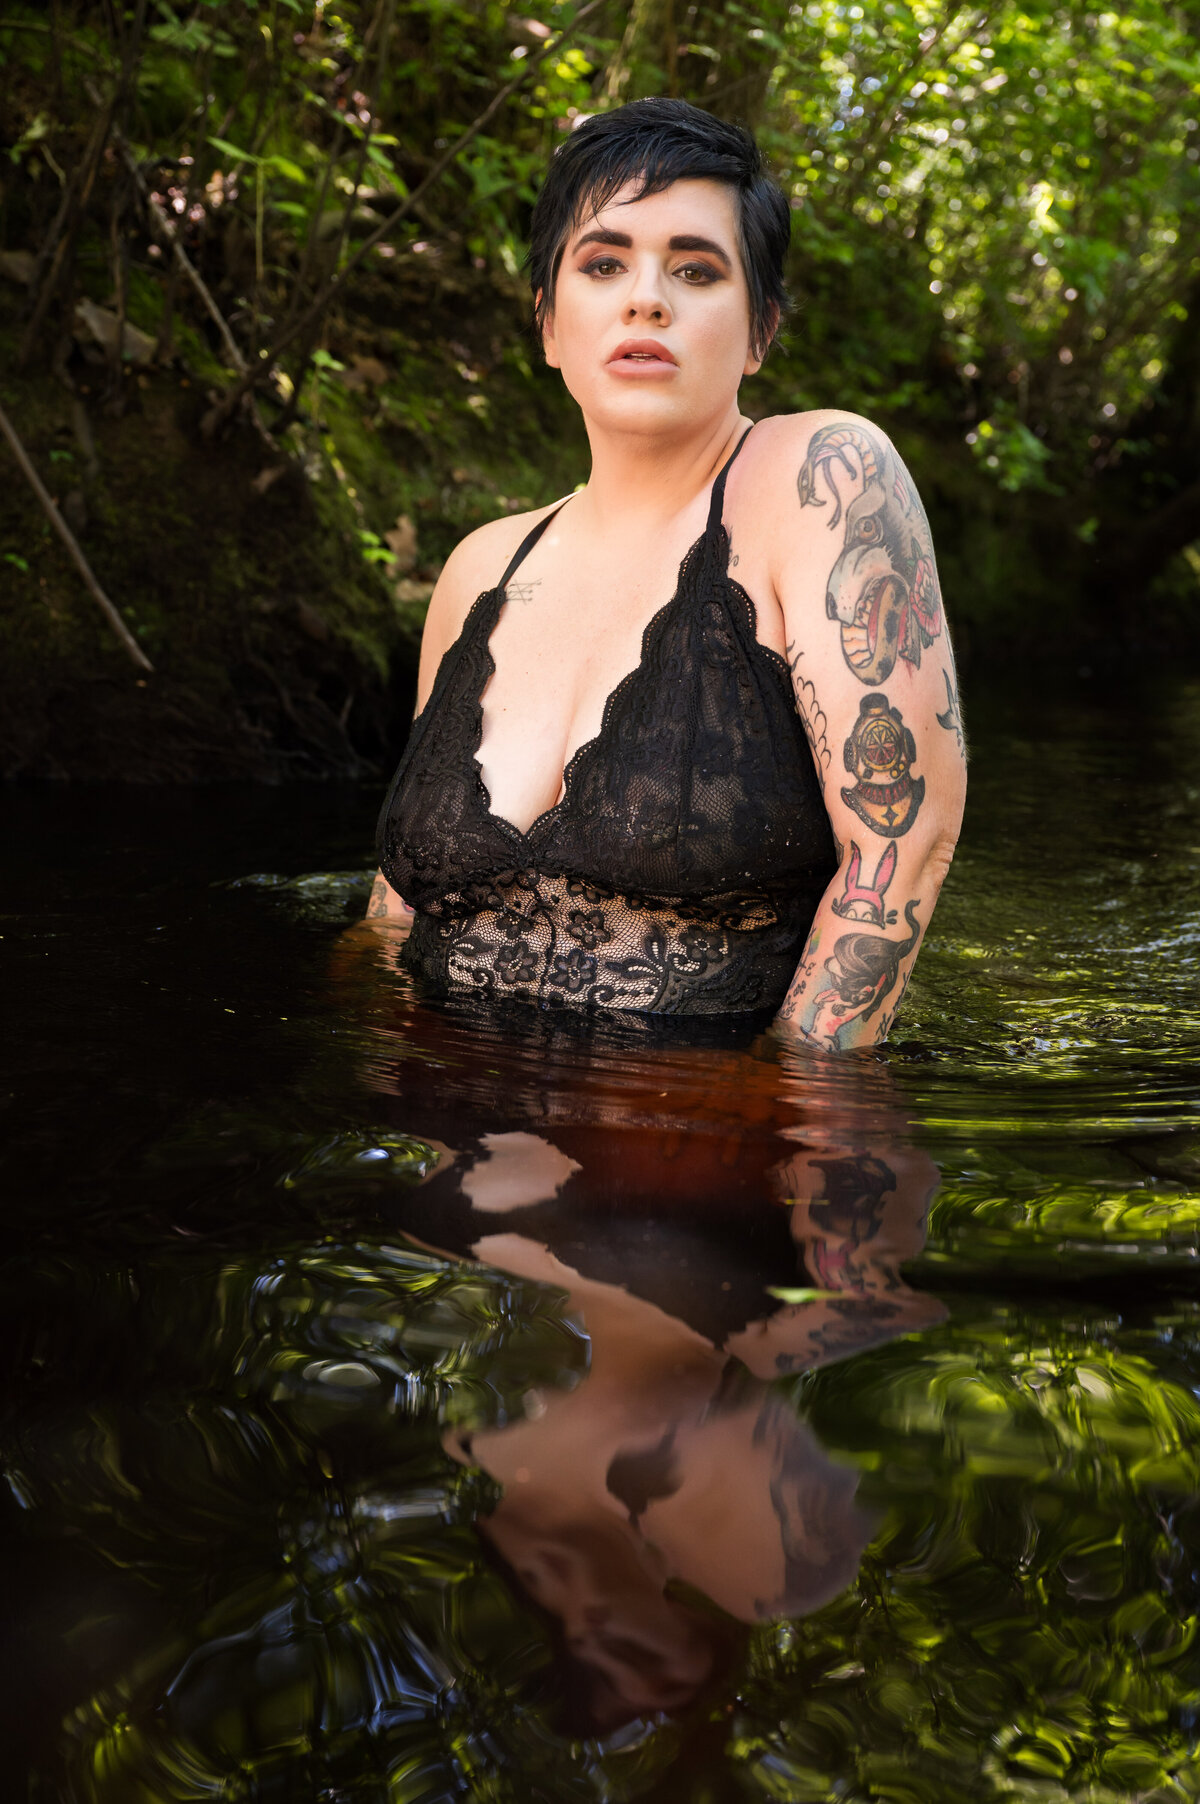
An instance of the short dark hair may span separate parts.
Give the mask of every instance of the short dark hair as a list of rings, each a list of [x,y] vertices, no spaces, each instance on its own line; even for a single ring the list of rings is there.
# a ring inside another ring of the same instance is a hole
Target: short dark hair
[[[680,179],[711,179],[734,189],[740,251],[750,299],[751,346],[754,356],[765,356],[787,303],[783,270],[790,237],[791,211],[785,194],[766,172],[759,148],[745,127],[716,117],[680,99],[653,98],[636,101],[586,119],[557,150],[533,211],[528,265],[538,329],[543,330],[553,307],[555,284],[568,237],[587,211],[599,211],[626,183],[639,182],[635,198],[661,192]]]

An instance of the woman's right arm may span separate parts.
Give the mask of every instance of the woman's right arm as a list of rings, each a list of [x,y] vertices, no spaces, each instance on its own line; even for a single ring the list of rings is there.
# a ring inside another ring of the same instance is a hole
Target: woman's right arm
[[[419,715],[428,700],[443,656],[459,636],[475,598],[495,583],[497,572],[502,571],[531,524],[549,509],[542,508],[527,515],[503,517],[474,530],[455,547],[442,570],[430,599],[422,634],[415,713]],[[365,920],[410,923],[415,912],[378,870],[370,894]]]
[[[386,920],[393,922],[412,920],[415,910],[389,885],[381,870],[376,873],[370,894],[365,918],[369,921]]]
[[[462,625],[463,611],[456,603],[462,587],[455,568],[461,545],[447,562],[439,578],[429,603],[422,633],[415,715],[419,715],[429,697],[437,668],[445,651]],[[365,918],[368,922],[409,923],[416,912],[388,882],[382,872],[378,869],[371,889]]]

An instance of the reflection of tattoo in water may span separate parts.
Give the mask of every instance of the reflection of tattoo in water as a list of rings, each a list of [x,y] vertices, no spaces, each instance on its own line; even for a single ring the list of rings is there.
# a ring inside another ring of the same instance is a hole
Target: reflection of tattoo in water
[[[849,668],[862,683],[875,684],[887,680],[900,656],[913,670],[941,630],[941,602],[930,534],[923,508],[897,454],[882,438],[860,424],[847,422],[823,427],[814,434],[797,482],[801,505],[824,507],[832,498],[831,532],[845,519],[841,550],[826,581],[826,615],[840,622],[843,655]],[[844,511],[832,471],[839,466],[857,489]]]
[[[798,1352],[780,1352],[776,1357],[776,1368],[782,1374],[810,1369],[814,1364],[832,1360],[850,1352],[863,1351],[885,1343],[894,1336],[896,1323],[903,1313],[901,1304],[873,1293],[833,1298],[826,1307],[836,1319],[821,1323],[810,1331],[806,1350]]]
[[[806,1259],[817,1283],[824,1289],[849,1291],[858,1295],[893,1291],[899,1287],[895,1272],[869,1258],[861,1262],[854,1256],[874,1240],[880,1229],[886,1207],[884,1196],[898,1191],[895,1173],[883,1160],[866,1152],[834,1159],[809,1159],[808,1168],[824,1173],[823,1191],[808,1204],[808,1219],[818,1236],[807,1250]]]
[[[797,707],[818,771],[822,773],[829,771],[832,759],[827,737],[828,727],[827,719],[817,700],[815,687],[812,682],[799,674],[799,663],[804,654],[792,640],[785,645],[786,658],[792,675],[794,691]]]
[[[809,1204],[809,1218],[826,1233],[848,1239],[856,1248],[873,1238],[878,1231],[884,1210],[883,1196],[898,1189],[895,1172],[881,1159],[866,1152],[833,1159],[809,1159],[807,1163],[824,1174],[824,1192]]]
[[[776,1396],[765,1402],[756,1424],[755,1440],[770,1443],[774,1457],[769,1494],[779,1525],[784,1562],[783,1588],[778,1597],[755,1599],[757,1617],[805,1614],[827,1602],[853,1583],[872,1525],[870,1519],[854,1502],[860,1476],[852,1467],[833,1464],[786,1400]]]
[[[657,1499],[674,1496],[682,1482],[675,1449],[676,1427],[671,1426],[652,1448],[619,1453],[610,1462],[606,1476],[606,1489],[625,1505],[630,1523],[636,1526],[650,1503]]]

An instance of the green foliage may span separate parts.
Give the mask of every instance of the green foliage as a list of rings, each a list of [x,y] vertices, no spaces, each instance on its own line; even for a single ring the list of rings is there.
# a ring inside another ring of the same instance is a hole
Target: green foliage
[[[958,4],[759,0],[754,4],[604,6],[568,44],[550,54],[284,356],[266,421],[282,412],[287,446],[356,489],[358,546],[377,564],[397,512],[424,503],[421,565],[434,570],[458,531],[515,499],[548,500],[582,444],[576,427],[535,366],[523,269],[530,209],[542,171],[575,118],[644,93],[673,92],[753,124],[793,204],[793,314],[780,349],[745,395],[754,414],[832,404],[876,416],[897,435],[929,500],[960,620],[1027,635],[1014,593],[1033,596],[1042,635],[1113,628],[1075,599],[1121,547],[1131,548],[1123,582],[1148,587],[1187,542],[1186,523],[1154,531],[1196,463],[1200,378],[1188,351],[1200,290],[1200,42],[1191,12],[1170,0],[1094,13],[1050,0],[975,11]],[[8,247],[40,250],[83,161],[100,83],[156,199],[172,219],[250,363],[413,192],[445,148],[571,19],[572,7],[551,1],[528,12],[497,0],[197,0],[187,7],[153,0],[139,39],[135,11],[84,0],[47,18],[36,0],[12,0],[0,25],[1,228]],[[63,278],[103,306],[117,303],[114,231],[122,238],[128,317],[154,335],[171,292],[171,344],[212,390],[230,384],[229,358],[189,285],[168,282],[167,263],[111,150],[98,166]],[[74,309],[65,289],[42,323],[45,356]],[[1195,612],[1196,575],[1179,560],[1171,607]],[[355,386],[356,355],[383,363],[389,379]],[[478,510],[459,505],[480,472]]]
[[[1014,415],[1010,406],[999,404],[992,418],[981,420],[974,432],[967,435],[978,460],[995,474],[1001,488],[1011,492],[1029,488],[1043,488],[1055,493],[1061,492],[1048,482],[1044,468],[1051,455],[1048,447],[1033,431]]]
[[[780,41],[766,128],[800,205],[799,248],[854,264],[855,290],[888,287],[901,308],[874,338],[876,351],[860,378],[865,401],[888,407],[889,369],[900,377],[924,321],[963,386],[960,404],[969,417],[994,419],[999,405],[1064,459],[1073,479],[1086,461],[1087,437],[1142,406],[1163,366],[1175,307],[1197,270],[1194,224],[1200,204],[1200,44],[1181,9],[1166,5],[1095,14],[1056,5],[1004,6],[977,17],[962,7],[848,7],[812,0],[788,13]],[[1001,458],[1004,486],[1020,487],[1039,462]]]

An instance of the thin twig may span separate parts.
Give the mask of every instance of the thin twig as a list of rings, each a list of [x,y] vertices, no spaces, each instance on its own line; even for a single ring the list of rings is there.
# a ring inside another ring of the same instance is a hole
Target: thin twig
[[[377,29],[370,34],[377,40],[375,47],[375,69],[368,96],[368,121],[360,139],[358,155],[351,180],[351,186],[344,205],[332,260],[332,267],[336,270],[340,261],[362,184],[372,140],[378,120],[378,108],[386,75],[387,57],[396,0],[380,0],[380,7],[372,22]]]
[[[247,362],[210,290],[183,248],[173,220],[151,192],[128,142],[118,128],[114,127],[111,136],[146,208],[149,221],[165,242],[177,267],[187,278],[215,325],[231,366],[241,378],[249,372]],[[274,446],[275,440],[259,414],[256,405],[252,405],[253,423],[266,444]],[[95,90],[88,89],[94,104],[98,99]]]
[[[70,33],[59,33],[54,24],[40,22],[17,20],[0,20],[0,32],[9,31],[31,31],[52,36],[57,42],[69,45],[94,61],[102,54],[100,45],[79,38]]]
[[[368,122],[360,140],[359,149],[329,266],[336,270],[341,260],[353,215],[358,206],[372,138],[378,121],[378,108],[386,75],[387,57],[395,9],[395,0],[381,0],[369,28],[357,74],[361,80],[368,52],[372,47],[375,52],[375,67],[368,94]],[[282,413],[273,423],[276,434],[284,431],[298,413],[319,332],[315,328],[302,342],[298,367],[292,371],[292,393]],[[294,293],[299,301],[300,290],[298,278]]]
[[[151,192],[127,140],[117,127],[112,132],[113,141],[147,210],[151,222],[165,242],[173,258],[194,289],[216,327],[231,365],[239,375],[246,374],[247,364],[229,326],[210,291],[179,241],[174,222]],[[89,85],[89,95],[94,104],[100,104],[100,96]]]
[[[47,516],[69,551],[89,590],[101,608],[122,645],[135,664],[148,672],[153,672],[153,666],[137,644],[114,605],[102,589],[76,539],[40,478],[4,409],[0,405],[0,429]]]
[[[261,353],[258,363],[245,373],[201,422],[204,435],[209,437],[228,421],[245,394],[271,374],[281,355],[325,310],[333,297],[378,244],[388,237],[490,121],[545,57],[558,52],[583,22],[601,4],[601,0],[589,0],[563,31],[522,62],[519,73],[499,89],[485,109],[442,155],[421,182],[360,246],[342,269],[327,281],[307,308],[279,332],[271,345]]]
[[[101,107],[86,147],[82,163],[73,171],[67,191],[67,203],[56,218],[56,227],[61,219],[60,234],[46,273],[32,302],[31,311],[18,355],[18,363],[23,366],[29,361],[46,313],[57,289],[69,256],[73,254],[75,243],[109,132],[111,109],[111,104]]]

